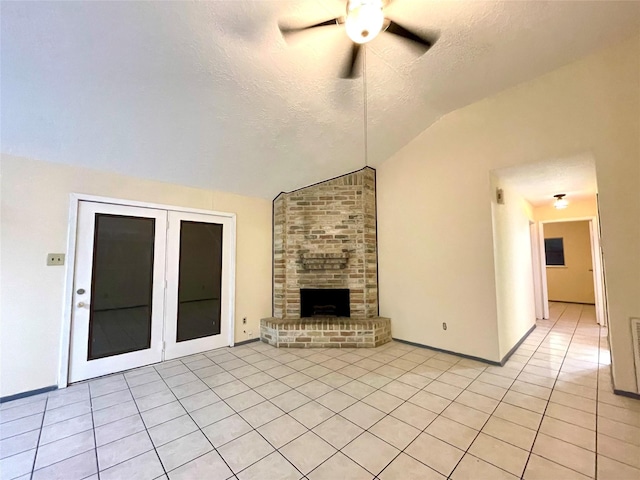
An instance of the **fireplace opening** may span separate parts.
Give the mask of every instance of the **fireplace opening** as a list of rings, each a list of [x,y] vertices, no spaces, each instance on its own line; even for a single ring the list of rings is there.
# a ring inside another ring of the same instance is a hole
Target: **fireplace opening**
[[[349,289],[306,289],[300,289],[301,317],[350,317],[350,298]]]

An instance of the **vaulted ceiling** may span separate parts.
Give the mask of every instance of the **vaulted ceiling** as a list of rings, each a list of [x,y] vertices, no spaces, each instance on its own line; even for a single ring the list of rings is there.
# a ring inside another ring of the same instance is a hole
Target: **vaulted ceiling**
[[[237,0],[200,2],[127,2],[97,1],[1,2],[1,148],[4,153],[119,172],[140,177],[269,198],[276,194],[363,167],[365,160],[364,77],[366,81],[368,165],[379,165],[442,116],[465,105],[542,74],[631,35],[640,28],[640,1],[491,1],[393,0],[385,11],[393,19],[419,31],[438,31],[441,39],[426,55],[418,56],[405,42],[389,34],[378,36],[366,49],[366,76],[351,80],[337,78],[351,44],[340,27],[327,27],[300,34],[287,44],[278,30],[278,21],[313,23],[343,14],[345,2],[334,0],[257,1]]]

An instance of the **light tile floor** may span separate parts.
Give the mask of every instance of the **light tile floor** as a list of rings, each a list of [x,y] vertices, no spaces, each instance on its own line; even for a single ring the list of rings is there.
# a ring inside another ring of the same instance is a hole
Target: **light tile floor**
[[[552,320],[538,322],[538,326],[503,368],[396,342],[374,349],[286,350],[258,343],[212,351],[71,386],[67,389],[1,404],[0,478],[9,479],[216,479],[264,480],[275,479],[467,479],[640,479],[640,401],[612,395],[606,331],[595,324],[593,307],[555,303],[551,305]]]

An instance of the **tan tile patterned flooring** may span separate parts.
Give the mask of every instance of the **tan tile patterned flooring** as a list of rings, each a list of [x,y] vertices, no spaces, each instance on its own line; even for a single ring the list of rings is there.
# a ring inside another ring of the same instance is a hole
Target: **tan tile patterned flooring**
[[[538,322],[538,326],[503,368],[396,342],[374,349],[278,349],[259,343],[212,351],[86,382],[58,391],[0,405],[0,479],[7,479],[238,479],[242,480],[429,479],[640,479],[640,401],[612,395],[606,330],[595,324],[593,307],[555,303],[551,305],[552,320]]]

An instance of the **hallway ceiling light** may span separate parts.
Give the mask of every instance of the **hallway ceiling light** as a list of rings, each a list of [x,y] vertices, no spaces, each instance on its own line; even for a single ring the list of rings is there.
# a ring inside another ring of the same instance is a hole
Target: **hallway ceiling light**
[[[557,209],[562,209],[567,208],[568,204],[568,201],[564,198],[567,194],[557,194],[553,196],[556,199],[554,203],[554,207]]]

